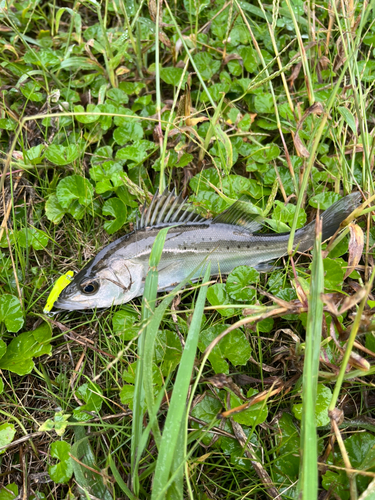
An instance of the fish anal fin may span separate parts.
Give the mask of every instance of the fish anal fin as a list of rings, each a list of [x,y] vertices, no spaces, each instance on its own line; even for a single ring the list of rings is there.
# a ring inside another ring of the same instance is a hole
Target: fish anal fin
[[[262,227],[264,223],[264,219],[261,215],[254,213],[254,209],[250,203],[238,200],[226,210],[213,219],[212,223],[218,223],[225,224],[236,225],[245,229],[251,232],[256,232]]]

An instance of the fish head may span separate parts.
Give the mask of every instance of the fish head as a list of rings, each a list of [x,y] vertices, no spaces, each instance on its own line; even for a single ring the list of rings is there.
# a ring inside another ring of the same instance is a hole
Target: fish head
[[[142,264],[130,260],[120,259],[116,259],[101,266],[89,264],[78,273],[67,287],[63,289],[54,305],[54,310],[79,310],[99,308],[107,308],[113,305],[125,303],[142,294],[142,285],[144,281],[144,272]]]

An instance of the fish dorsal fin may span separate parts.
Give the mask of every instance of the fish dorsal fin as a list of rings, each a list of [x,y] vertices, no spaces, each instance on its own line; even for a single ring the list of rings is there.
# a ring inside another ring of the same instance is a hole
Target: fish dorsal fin
[[[250,203],[238,200],[226,210],[213,219],[212,223],[217,223],[235,225],[239,226],[248,231],[253,233],[257,231],[262,227],[264,222],[264,218],[260,215],[254,213],[254,209]]]
[[[182,198],[181,194],[177,196],[174,189],[171,193],[166,190],[160,195],[158,189],[153,198],[149,207],[143,206],[141,217],[137,219],[136,226],[137,230],[170,224],[193,223],[206,222],[208,221],[195,212],[194,206],[186,202],[187,198]]]

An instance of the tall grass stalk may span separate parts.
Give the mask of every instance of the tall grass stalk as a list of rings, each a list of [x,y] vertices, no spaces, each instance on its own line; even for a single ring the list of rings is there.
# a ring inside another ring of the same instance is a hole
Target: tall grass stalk
[[[203,315],[207,289],[207,285],[201,287],[195,305],[194,312],[177,374],[161,441],[153,485],[152,500],[160,498],[165,489],[165,485],[168,480],[172,467],[181,461],[177,459],[177,455],[181,455],[178,450],[177,443],[183,441],[182,437],[188,431],[184,427],[184,421],[183,417],[186,410],[186,401],[193,369],[198,341]],[[208,265],[202,282],[207,283],[210,275],[210,267]],[[177,487],[178,492],[182,490],[182,474],[175,483],[179,483]]]
[[[302,396],[303,406],[301,432],[301,452],[300,473],[298,486],[300,499],[306,500],[318,497],[317,438],[315,414],[315,408],[317,393],[320,349],[323,317],[323,303],[320,297],[324,290],[324,275],[321,245],[321,222],[318,218],[317,225],[317,232],[314,246],[311,279],[311,284],[307,322],[303,378]]]

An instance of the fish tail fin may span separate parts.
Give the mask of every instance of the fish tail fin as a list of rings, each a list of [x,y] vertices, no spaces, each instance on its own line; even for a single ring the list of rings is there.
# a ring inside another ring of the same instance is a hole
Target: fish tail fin
[[[360,205],[362,197],[359,192],[354,192],[339,200],[329,207],[321,216],[322,224],[322,242],[333,236],[339,228],[341,223]],[[295,242],[299,245],[298,250],[302,252],[313,246],[315,235],[315,221],[313,221],[296,232]]]

